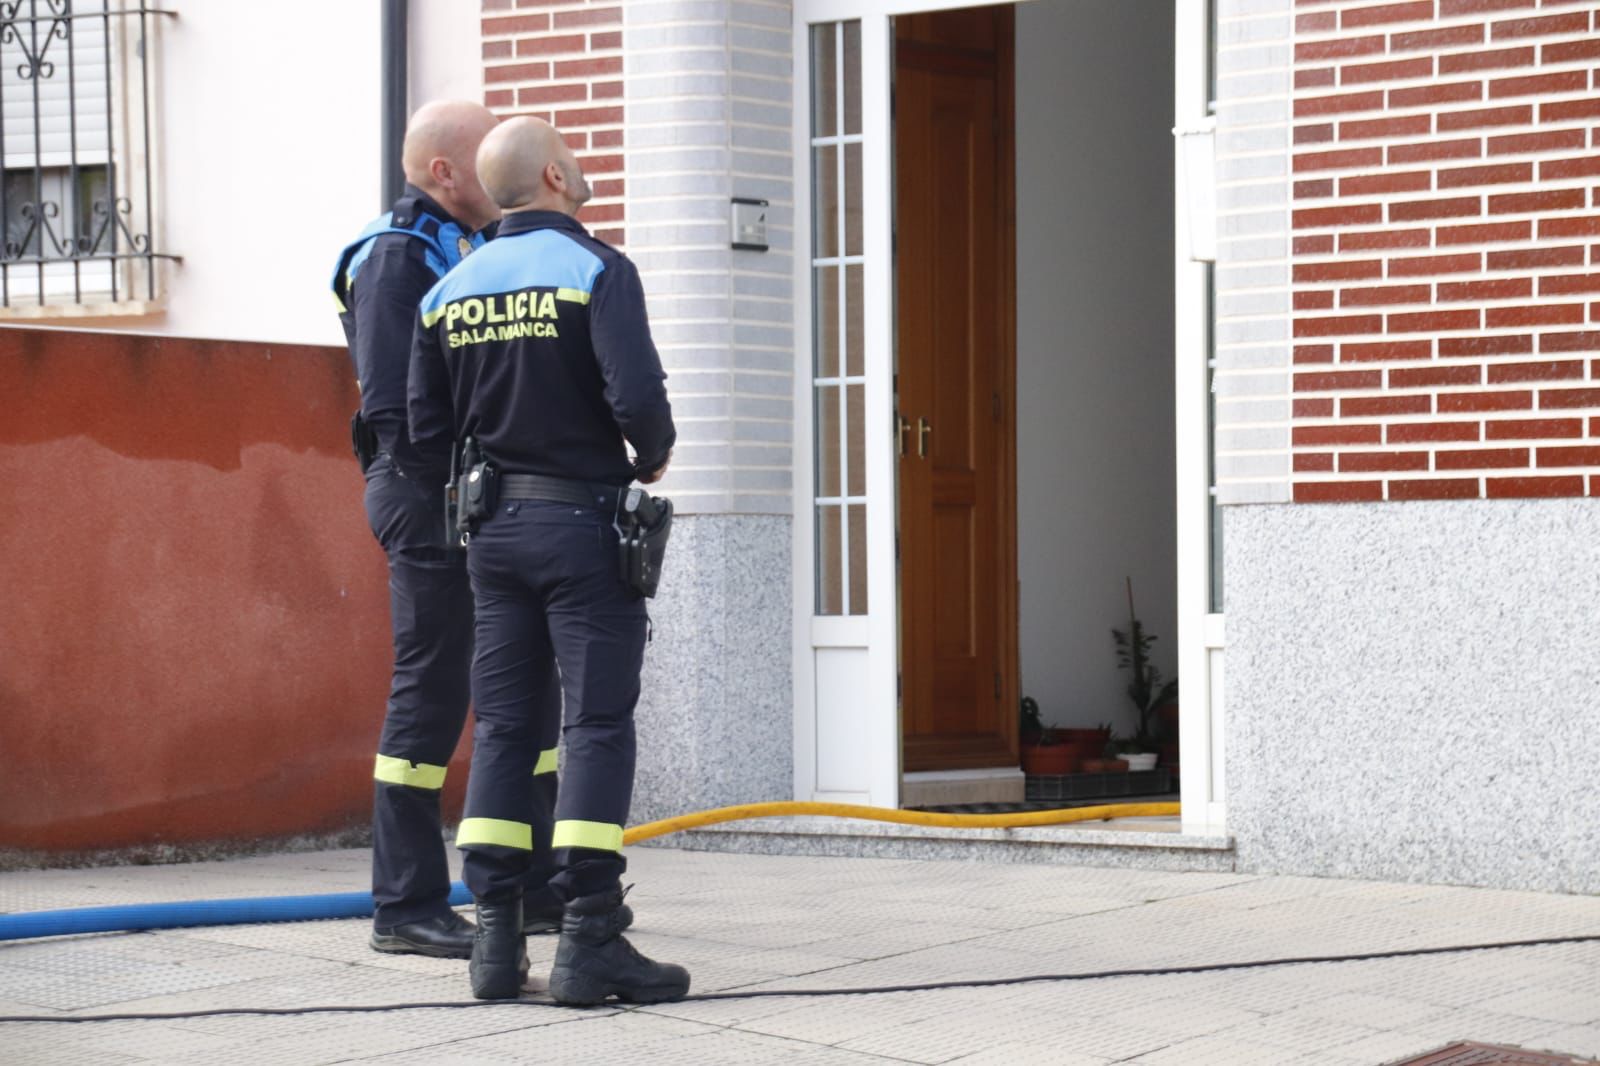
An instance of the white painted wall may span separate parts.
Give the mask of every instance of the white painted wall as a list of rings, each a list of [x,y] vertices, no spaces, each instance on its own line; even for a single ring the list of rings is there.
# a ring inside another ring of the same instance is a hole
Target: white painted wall
[[[343,343],[327,284],[338,249],[378,212],[380,120],[379,3],[375,0],[277,0],[272,4],[228,0],[181,6],[182,14],[164,27],[159,105],[165,245],[183,257],[183,263],[168,273],[166,314],[121,325],[135,332],[275,342]]]
[[[1070,726],[1112,721],[1123,732],[1135,722],[1108,630],[1127,622],[1123,575],[1132,576],[1141,619],[1158,636],[1154,661],[1168,677],[1175,671],[1176,625],[1172,243],[1172,18],[1170,5],[1144,0],[1042,0],[1017,6],[1018,427],[1020,627],[1022,691],[1038,700],[1045,720]]]
[[[482,11],[481,0],[411,0],[409,7],[409,103],[412,110],[432,100],[447,99],[483,100],[483,69],[480,18]]]
[[[28,320],[18,326],[106,329],[148,334],[285,343],[344,344],[328,285],[337,252],[380,212],[381,60],[379,0],[209,0],[180,5],[180,16],[162,23],[160,74],[155,86],[163,248],[183,256],[182,264],[167,268],[166,311],[137,318]],[[482,99],[477,0],[413,0],[409,28],[411,106],[442,97]]]

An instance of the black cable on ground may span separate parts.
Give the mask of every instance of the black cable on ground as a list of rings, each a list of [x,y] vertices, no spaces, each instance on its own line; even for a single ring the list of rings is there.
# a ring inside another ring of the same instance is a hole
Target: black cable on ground
[[[1600,942],[1600,935],[1573,936],[1338,955],[1293,957],[1169,967],[1129,969],[881,986],[788,990],[766,989],[692,994],[669,1001],[673,1003],[784,997],[811,998],[996,987],[1036,983],[1083,981],[1121,977],[1181,975],[1295,965],[1365,961],[1529,947]],[[519,1006],[575,1009],[548,1001],[519,999],[422,1002],[356,1006],[318,1006],[291,1008],[226,1008],[158,1013],[117,1013],[86,1015],[0,1015],[0,1022],[24,1023],[176,1020],[228,1015],[283,1016],[336,1013],[379,1013],[405,1010]],[[611,1007],[629,1007],[634,1005],[622,1002],[604,1004]]]

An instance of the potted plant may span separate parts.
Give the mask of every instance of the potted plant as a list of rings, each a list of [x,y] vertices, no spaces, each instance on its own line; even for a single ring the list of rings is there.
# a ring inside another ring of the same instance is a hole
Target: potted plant
[[[1158,756],[1158,741],[1155,726],[1158,708],[1174,702],[1177,698],[1178,684],[1176,678],[1164,683],[1160,672],[1150,661],[1150,649],[1157,637],[1146,632],[1136,613],[1130,577],[1126,582],[1130,621],[1126,630],[1112,629],[1120,669],[1129,671],[1130,677],[1126,690],[1138,713],[1136,730],[1131,737],[1117,743],[1123,758],[1128,759],[1131,770],[1152,769]]]
[[[1024,696],[1020,702],[1019,740],[1023,746],[1037,743],[1045,728],[1041,720],[1037,702],[1032,697]]]
[[[1148,749],[1150,745],[1135,738],[1115,739],[1110,746],[1116,760],[1122,763],[1122,767],[1130,771],[1147,771],[1155,768],[1159,754]]]
[[[1020,708],[1021,764],[1025,774],[1032,776],[1062,775],[1073,771],[1082,751],[1076,746],[1065,743],[1058,731],[1043,724],[1040,718],[1037,702],[1030,697],[1023,697]]]

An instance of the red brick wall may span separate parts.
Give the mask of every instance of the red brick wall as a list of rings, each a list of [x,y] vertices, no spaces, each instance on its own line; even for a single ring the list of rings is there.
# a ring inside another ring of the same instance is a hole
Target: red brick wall
[[[1296,501],[1600,495],[1600,4],[1570,0],[1419,0],[1376,4],[1351,0],[1296,0],[1293,110],[1294,460]]]
[[[579,0],[483,0],[482,30],[485,71],[485,105],[500,115],[531,115],[549,121],[561,129],[576,152],[594,191],[594,199],[580,211],[580,219],[600,238],[614,244],[623,244],[623,167],[622,10],[619,0],[592,4]]]

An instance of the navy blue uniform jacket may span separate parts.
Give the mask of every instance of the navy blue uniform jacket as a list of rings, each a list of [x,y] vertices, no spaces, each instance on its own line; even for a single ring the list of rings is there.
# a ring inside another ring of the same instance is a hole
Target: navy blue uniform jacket
[[[643,291],[635,266],[618,251],[590,236],[578,221],[557,211],[526,211],[505,216],[494,239],[456,266],[425,294],[418,309],[408,386],[411,441],[432,464],[447,459],[454,442],[471,436],[502,471],[623,485],[664,465],[676,437],[659,357],[650,335]],[[628,460],[624,439],[635,448],[637,467]]]
[[[388,225],[400,228],[423,227],[425,234],[382,232],[358,251],[335,283],[336,294],[343,288],[342,320],[360,389],[362,417],[377,436],[379,451],[389,453],[401,470],[416,478],[442,483],[448,472],[448,455],[443,464],[429,462],[412,447],[407,428],[407,377],[417,308],[422,297],[461,256],[481,242],[426,193],[408,184],[386,220]]]

